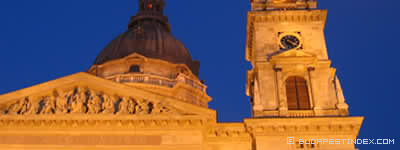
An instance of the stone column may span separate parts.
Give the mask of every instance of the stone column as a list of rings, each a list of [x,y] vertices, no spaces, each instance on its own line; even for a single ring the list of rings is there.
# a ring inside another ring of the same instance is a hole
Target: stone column
[[[308,81],[308,88],[309,98],[311,102],[310,105],[311,103],[311,108],[314,108],[315,106],[314,94],[313,89],[313,79],[312,75],[315,69],[314,67],[310,67],[307,69],[308,73],[307,75]]]
[[[312,99],[313,103],[313,107],[314,111],[317,111],[322,110],[321,104],[321,100],[320,99],[316,99],[317,97],[316,93],[314,92],[318,92],[315,90],[319,90],[314,88],[318,88],[318,83],[317,75],[318,73],[315,68],[309,68],[308,70],[310,81],[310,85],[309,85],[311,90],[310,93],[310,98]],[[315,86],[316,84],[317,86]]]
[[[280,68],[275,68],[276,76],[276,83],[277,97],[279,104],[279,116],[287,116],[288,114],[288,107],[286,94],[284,88],[286,87],[282,87],[284,80],[283,81],[282,69]]]
[[[346,104],[342,88],[341,87],[340,81],[339,80],[337,76],[336,77],[335,79],[336,91],[338,102],[337,106],[336,106],[339,111],[340,115],[347,116],[349,115],[348,108],[349,107],[348,104]]]

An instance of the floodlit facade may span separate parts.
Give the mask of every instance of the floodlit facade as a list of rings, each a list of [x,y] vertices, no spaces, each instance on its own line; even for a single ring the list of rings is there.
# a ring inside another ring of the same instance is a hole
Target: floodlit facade
[[[329,139],[356,139],[364,117],[350,117],[348,109],[339,80],[328,56],[324,35],[327,11],[318,9],[316,0],[251,0],[251,10],[248,14],[246,58],[254,67],[248,71],[246,92],[252,105],[252,118],[246,118],[243,122],[231,123],[217,122],[216,111],[209,109],[208,104],[211,100],[206,91],[207,87],[198,77],[200,62],[193,59],[183,44],[170,33],[171,29],[168,19],[163,13],[165,0],[139,0],[139,10],[137,15],[132,17],[127,30],[108,44],[88,71],[75,74],[6,94],[0,96],[0,150],[157,150],[282,150],[307,149],[330,150],[355,150],[355,144],[346,142],[337,143],[319,142]]]

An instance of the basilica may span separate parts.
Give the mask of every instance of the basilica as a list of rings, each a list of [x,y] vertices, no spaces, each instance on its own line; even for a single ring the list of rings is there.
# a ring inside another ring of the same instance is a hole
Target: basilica
[[[164,14],[165,0],[139,0],[139,7],[137,14],[131,18],[126,31],[111,41],[102,51],[88,70],[23,89],[0,95],[0,150],[173,150],[286,150],[307,149],[330,150],[356,150],[354,143],[304,142],[311,139],[325,141],[325,139],[356,139],[363,121],[363,117],[351,117],[339,80],[328,56],[324,32],[327,15],[327,10],[318,9],[316,0],[250,0],[251,9],[248,13],[246,48],[242,50],[252,65],[252,69],[247,71],[247,85],[246,92],[252,107],[252,118],[245,118],[243,122],[227,123],[217,121],[217,112],[207,107],[212,98],[207,94],[207,85],[198,78],[200,61],[194,60],[184,44],[172,35],[168,17]]]

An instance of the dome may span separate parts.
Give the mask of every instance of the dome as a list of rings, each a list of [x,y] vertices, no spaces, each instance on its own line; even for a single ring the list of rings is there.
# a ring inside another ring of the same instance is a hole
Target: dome
[[[152,0],[154,1],[140,1],[140,9],[137,16],[132,17],[128,30],[109,43],[97,57],[94,64],[96,65],[100,65],[112,60],[120,59],[135,53],[151,58],[164,60],[176,64],[186,64],[196,76],[199,72],[199,61],[193,61],[189,52],[182,43],[171,34],[167,17],[162,15],[162,10],[164,5],[163,1]]]

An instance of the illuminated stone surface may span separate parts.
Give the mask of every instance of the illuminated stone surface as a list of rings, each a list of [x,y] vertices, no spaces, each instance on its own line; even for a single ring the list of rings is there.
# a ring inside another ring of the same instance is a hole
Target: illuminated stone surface
[[[355,150],[354,144],[342,144],[338,145],[328,144],[287,144],[287,137],[295,137],[295,143],[299,139],[356,139],[364,117],[349,117],[348,109],[339,81],[328,57],[323,32],[327,11],[316,9],[316,1],[294,0],[252,0],[252,10],[249,14],[246,59],[252,63],[253,69],[248,72],[247,94],[251,97],[253,117],[237,123],[217,123],[216,111],[209,109],[208,104],[211,100],[206,91],[207,86],[198,79],[197,66],[185,49],[179,49],[184,58],[161,55],[157,52],[172,54],[171,49],[162,49],[158,46],[148,46],[149,50],[155,48],[156,53],[140,49],[118,53],[109,59],[107,52],[115,49],[108,47],[89,70],[13,92],[0,95],[0,150],[142,150],[163,150],[167,149],[182,150],[272,150],[306,149]],[[163,34],[169,34],[169,25],[162,14],[164,0],[140,0],[141,11],[133,19],[129,26],[136,27],[134,31],[138,35],[163,29]],[[307,94],[309,109],[289,109],[288,103],[293,104],[288,98],[291,89],[286,86],[286,79],[292,76],[304,78],[308,90],[295,90],[295,98],[303,98],[299,93]],[[143,21],[153,20],[156,24],[151,28],[144,29],[137,26]],[[287,44],[293,44],[290,49],[284,49]],[[137,48],[137,45],[127,45],[131,48]],[[282,40],[287,34],[292,37]],[[168,35],[166,42],[173,39]],[[178,41],[175,46],[183,47]]]

